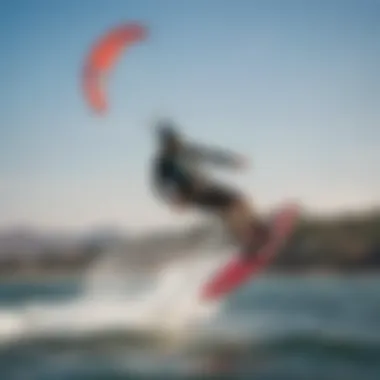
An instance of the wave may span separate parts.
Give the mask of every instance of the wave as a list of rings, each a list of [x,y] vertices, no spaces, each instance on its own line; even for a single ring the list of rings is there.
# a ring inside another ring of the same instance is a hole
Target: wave
[[[320,321],[307,316],[297,318],[280,312],[263,313],[258,310],[254,313],[220,313],[222,304],[204,305],[193,302],[190,310],[184,305],[177,305],[177,298],[163,298],[167,301],[153,303],[145,299],[126,302],[82,298],[75,301],[52,305],[32,305],[12,310],[0,310],[0,343],[5,347],[24,345],[66,349],[73,348],[90,350],[116,348],[158,350],[171,345],[177,348],[198,353],[210,354],[225,350],[248,351],[258,347],[274,352],[328,354],[341,355],[374,353],[380,354],[380,334],[359,324],[345,327],[343,323],[320,327]]]
[[[163,265],[161,269],[145,277],[128,275],[124,272],[116,273],[117,265],[111,260],[106,261],[97,266],[97,273],[103,276],[91,276],[91,281],[86,280],[83,294],[71,301],[24,305],[14,309],[0,309],[0,344],[10,344],[21,341],[68,340],[92,339],[96,336],[105,336],[109,333],[124,332],[124,336],[138,335],[143,338],[169,335],[181,331],[185,334],[188,329],[208,322],[217,315],[222,303],[206,304],[200,302],[198,296],[203,283],[223,262],[223,257],[204,251],[192,256],[174,260]]]

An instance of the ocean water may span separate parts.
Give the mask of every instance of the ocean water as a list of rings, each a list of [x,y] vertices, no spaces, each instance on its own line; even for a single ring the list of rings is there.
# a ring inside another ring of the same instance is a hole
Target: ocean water
[[[199,263],[192,268],[183,263],[178,266],[165,270],[147,286],[145,277],[143,291],[127,282],[122,290],[120,283],[101,292],[102,285],[89,289],[88,283],[79,280],[63,281],[14,282],[0,285],[0,373],[3,380],[82,380],[222,378],[276,380],[318,379],[329,380],[380,380],[380,277],[374,276],[270,275],[262,276],[249,283],[223,302],[212,305],[202,305],[195,302],[194,291],[204,279],[195,277],[205,263]]]

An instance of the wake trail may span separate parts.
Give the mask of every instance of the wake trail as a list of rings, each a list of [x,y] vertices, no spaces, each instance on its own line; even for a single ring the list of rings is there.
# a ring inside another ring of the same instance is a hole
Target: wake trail
[[[110,256],[100,262],[96,263],[85,282],[84,292],[76,298],[65,302],[34,303],[11,309],[0,309],[0,345],[17,341],[56,336],[72,337],[85,336],[107,331],[119,330],[145,333],[152,332],[166,333],[183,331],[208,322],[218,314],[222,303],[206,304],[200,302],[198,296],[201,288],[206,280],[224,261],[228,252],[217,253],[204,250],[190,256],[172,260],[161,267],[158,271],[140,276],[121,269]]]

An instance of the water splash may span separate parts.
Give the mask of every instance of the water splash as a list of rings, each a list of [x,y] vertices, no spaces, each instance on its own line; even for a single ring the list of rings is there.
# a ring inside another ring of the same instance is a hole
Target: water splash
[[[185,334],[198,326],[207,323],[218,314],[221,304],[202,304],[198,297],[201,288],[207,278],[222,264],[228,253],[205,250],[167,262],[157,271],[140,275],[123,270],[118,264],[117,255],[108,255],[95,264],[85,281],[84,292],[75,299],[63,302],[24,305],[17,309],[0,311],[0,342],[6,343],[23,339],[35,339],[39,337],[70,337],[87,336],[108,331],[127,331],[144,334],[150,333],[171,334]]]

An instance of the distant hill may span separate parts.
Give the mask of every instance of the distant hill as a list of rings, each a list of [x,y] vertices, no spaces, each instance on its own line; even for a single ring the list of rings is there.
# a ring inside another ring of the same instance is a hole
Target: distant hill
[[[186,230],[154,231],[132,238],[128,232],[107,226],[102,226],[83,233],[66,233],[61,232],[49,233],[23,227],[0,231],[0,270],[1,274],[18,273],[25,271],[79,271],[84,269],[99,255],[109,248],[117,247],[130,265],[152,267],[174,256],[181,254],[189,254],[197,250],[199,246],[215,235],[214,227],[206,223]],[[294,236],[282,253],[278,255],[278,259],[273,268],[280,270],[336,270],[341,271],[376,270],[380,268],[380,210],[373,210],[369,212],[345,214],[327,217],[306,216],[301,220]],[[229,240],[227,234],[219,234],[213,244],[225,245]]]

